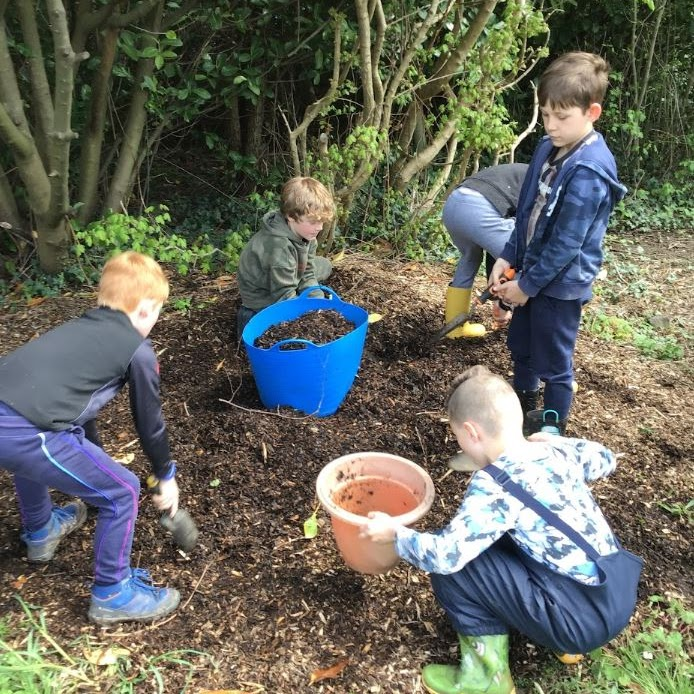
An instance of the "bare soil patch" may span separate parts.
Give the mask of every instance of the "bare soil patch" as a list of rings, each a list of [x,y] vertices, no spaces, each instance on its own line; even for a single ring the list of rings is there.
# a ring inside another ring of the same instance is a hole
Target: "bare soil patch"
[[[375,449],[407,457],[425,467],[435,480],[437,499],[420,527],[432,529],[448,522],[464,492],[465,473],[447,474],[447,460],[458,450],[445,422],[444,395],[453,376],[477,362],[510,376],[504,331],[474,340],[443,340],[426,350],[422,348],[442,324],[445,289],[451,275],[451,266],[379,260],[349,254],[337,267],[329,284],[342,299],[384,316],[369,327],[361,367],[351,391],[336,414],[321,419],[286,410],[266,412],[259,400],[244,351],[235,344],[235,321],[238,296],[234,277],[173,279],[173,298],[191,298],[190,311],[166,310],[151,335],[161,363],[164,405],[172,446],[180,470],[181,501],[200,525],[200,541],[189,557],[180,553],[162,531],[150,500],[143,494],[132,561],[149,569],[157,581],[180,588],[183,606],[164,624],[99,630],[86,622],[92,567],[93,514],[84,529],[66,539],[53,562],[43,568],[28,564],[19,537],[19,519],[9,475],[0,471],[0,611],[19,612],[14,593],[45,609],[50,632],[64,645],[85,632],[107,645],[119,644],[144,657],[188,647],[214,655],[214,665],[203,659],[187,690],[224,689],[292,694],[299,692],[420,693],[419,670],[427,661],[454,662],[454,634],[434,601],[426,575],[403,563],[386,576],[365,576],[351,571],[340,561],[325,514],[319,512],[320,534],[310,541],[303,538],[302,523],[316,509],[315,480],[324,463],[348,453]],[[694,457],[690,361],[661,362],[645,359],[631,346],[603,342],[584,332],[580,335],[576,355],[578,390],[569,433],[598,440],[624,455],[615,475],[594,485],[594,492],[625,546],[645,558],[637,626],[649,595],[691,596],[692,525],[659,505],[685,503],[693,496],[691,462]],[[684,268],[693,251],[687,236],[672,241],[653,234],[640,237],[644,271],[658,291],[658,305],[625,297],[614,309],[626,316],[689,306]],[[54,298],[37,305],[0,313],[0,348],[3,352],[92,306],[93,294]],[[119,396],[102,414],[99,425],[106,449],[145,479],[149,471],[130,421],[127,397]],[[512,640],[512,666],[520,693],[533,691],[533,679],[551,693],[550,655],[516,634]],[[312,671],[349,661],[339,676],[309,686]],[[166,691],[181,691],[184,673],[168,668]],[[490,328],[491,308],[487,303],[477,311]]]

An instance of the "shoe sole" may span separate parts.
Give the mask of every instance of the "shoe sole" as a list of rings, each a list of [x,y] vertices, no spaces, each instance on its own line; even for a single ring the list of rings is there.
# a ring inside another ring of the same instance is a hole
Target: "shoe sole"
[[[121,623],[132,622],[149,623],[163,618],[167,616],[177,609],[180,603],[180,593],[172,589],[170,603],[161,609],[155,614],[144,616],[133,616],[125,613],[106,615],[101,615],[93,613],[90,608],[88,615],[89,620],[98,626],[105,627]]]
[[[37,556],[32,556],[30,545],[27,545],[27,561],[31,563],[46,563],[52,560],[62,540],[82,526],[86,522],[87,516],[87,506],[82,502],[75,502],[79,510],[75,520],[75,524],[70,530],[59,537],[51,549],[44,553]]]

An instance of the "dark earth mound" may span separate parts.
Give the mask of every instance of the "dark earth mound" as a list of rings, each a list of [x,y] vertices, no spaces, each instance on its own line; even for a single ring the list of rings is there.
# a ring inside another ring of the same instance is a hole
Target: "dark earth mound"
[[[289,340],[307,340],[316,345],[325,345],[350,333],[355,327],[354,323],[348,320],[340,313],[334,310],[312,310],[293,320],[281,322],[271,326],[253,342],[253,346],[264,349],[269,348],[282,341]],[[284,345],[280,345],[280,349],[303,349],[302,343],[289,342]]]
[[[45,610],[49,632],[64,645],[85,632],[102,644],[126,647],[137,660],[181,648],[199,649],[213,658],[188,656],[199,665],[185,691],[215,689],[292,694],[297,692],[420,693],[419,668],[430,661],[454,662],[454,635],[433,599],[426,575],[403,563],[386,576],[365,576],[349,570],[339,558],[325,514],[319,510],[319,533],[313,540],[304,539],[303,522],[316,510],[315,479],[325,463],[349,452],[376,450],[404,456],[427,468],[435,482],[437,497],[421,528],[436,528],[450,519],[464,491],[466,473],[448,473],[447,460],[458,450],[448,430],[443,402],[451,378],[477,362],[505,375],[511,375],[503,331],[475,340],[443,340],[425,349],[426,342],[441,326],[445,291],[451,266],[377,260],[349,255],[337,267],[329,283],[339,297],[384,317],[369,327],[359,375],[337,414],[323,418],[304,416],[292,410],[266,411],[259,400],[245,355],[235,342],[236,278],[173,278],[172,299],[190,299],[188,311],[166,310],[151,335],[161,363],[164,405],[172,447],[180,470],[181,502],[199,523],[200,541],[188,557],[179,552],[162,532],[154,508],[143,492],[132,562],[150,569],[156,580],[181,589],[182,607],[164,623],[99,630],[86,622],[92,566],[93,514],[85,527],[63,543],[54,561],[44,567],[27,564],[19,536],[19,522],[9,474],[0,472],[0,611],[19,613],[15,593]],[[593,438],[624,454],[616,474],[594,486],[594,492],[625,546],[646,558],[637,627],[649,595],[691,596],[692,532],[687,517],[668,512],[660,503],[683,504],[692,498],[691,369],[685,362],[657,362],[641,357],[633,347],[600,341],[583,331],[576,352],[578,392],[569,427],[572,435]],[[93,305],[93,294],[60,297],[0,314],[0,350],[6,351]],[[126,396],[121,395],[102,414],[99,427],[107,450],[145,479],[149,471],[130,421]],[[512,666],[520,693],[534,691],[533,680],[548,694],[561,674],[549,654],[515,634],[512,641]],[[662,291],[663,306],[682,306],[686,283],[666,281],[692,254],[665,248],[660,237],[650,237],[648,276]],[[166,692],[183,690],[185,672],[172,666],[165,668]],[[339,676],[310,685],[311,672],[348,661]],[[480,319],[491,326],[490,306],[479,308]],[[153,683],[137,691],[156,691]]]

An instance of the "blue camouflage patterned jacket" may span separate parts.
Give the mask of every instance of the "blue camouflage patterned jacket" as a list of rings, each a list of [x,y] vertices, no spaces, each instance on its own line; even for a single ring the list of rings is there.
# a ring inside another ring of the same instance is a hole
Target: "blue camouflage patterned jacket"
[[[399,556],[415,566],[430,573],[451,574],[460,570],[507,533],[520,549],[552,570],[587,584],[597,583],[597,566],[587,555],[568,538],[500,486],[488,475],[478,471],[472,476],[462,502],[451,522],[445,527],[435,532],[418,532],[408,527],[398,528],[395,543]],[[522,454],[503,455],[493,463],[535,498],[558,515],[584,537],[602,556],[614,553],[619,549],[615,538],[586,483],[611,473],[616,467],[615,455],[600,444],[586,440],[558,437],[550,443],[530,443],[522,449]]]
[[[535,151],[523,184],[517,209],[515,229],[500,256],[509,262],[518,272],[519,288],[530,297],[542,293],[558,299],[591,299],[591,287],[603,261],[602,244],[610,215],[616,203],[624,197],[626,189],[617,179],[616,163],[602,136],[594,131],[567,157],[552,184],[552,189],[547,201],[539,216],[530,244],[526,246],[526,236],[528,221],[537,197],[542,166],[552,153],[553,145],[548,137],[543,138]]]

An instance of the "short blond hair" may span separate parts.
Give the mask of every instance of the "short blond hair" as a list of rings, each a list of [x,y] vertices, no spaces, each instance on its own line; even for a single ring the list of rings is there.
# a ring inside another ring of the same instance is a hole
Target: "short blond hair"
[[[538,98],[540,106],[567,108],[578,107],[585,111],[594,103],[602,105],[608,85],[609,69],[608,63],[600,56],[592,53],[576,51],[564,54],[553,61],[540,78],[538,89]]]
[[[280,210],[285,217],[298,220],[301,216],[308,216],[322,222],[330,222],[335,214],[335,206],[332,196],[326,187],[316,179],[309,177],[294,177],[285,183],[281,192]]]
[[[98,305],[130,313],[137,308],[140,301],[144,299],[152,300],[163,303],[169,296],[169,283],[160,265],[150,257],[135,251],[125,251],[113,256],[105,263],[100,280],[97,301]]]
[[[517,396],[510,384],[502,377],[492,373],[486,366],[476,365],[461,373],[452,381],[446,403],[451,426],[460,426],[467,421],[473,421],[480,425],[490,436],[498,435],[506,422],[512,422],[514,418],[520,428],[522,424],[522,410]]]

